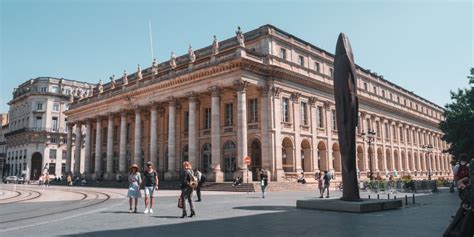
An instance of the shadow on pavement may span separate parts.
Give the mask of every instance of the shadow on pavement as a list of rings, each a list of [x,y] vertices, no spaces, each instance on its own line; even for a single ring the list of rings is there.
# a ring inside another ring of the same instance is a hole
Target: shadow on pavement
[[[235,207],[232,209],[245,210],[254,210],[271,211],[283,211],[294,210],[297,208],[294,206],[243,206],[239,207]]]

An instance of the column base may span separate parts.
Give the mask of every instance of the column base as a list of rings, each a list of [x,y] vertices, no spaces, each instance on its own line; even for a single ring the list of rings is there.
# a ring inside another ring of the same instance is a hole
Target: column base
[[[252,182],[252,171],[248,170],[237,170],[239,171],[235,171],[233,175],[234,178],[238,177],[242,177],[242,181],[245,183],[250,182]]]
[[[82,179],[91,180],[92,176],[92,174],[88,172],[86,172],[82,174],[81,177]]]
[[[279,182],[277,181],[281,181],[285,180],[285,173],[283,169],[277,169],[275,173],[274,172],[274,176],[270,179],[272,180],[275,181]]]
[[[98,173],[96,172],[91,175],[91,179],[94,180],[101,179],[101,173]]]
[[[213,182],[224,182],[224,173],[220,170],[213,170],[213,171],[209,173],[207,177],[208,181]]]
[[[164,177],[165,181],[169,181],[178,180],[179,178],[179,172],[175,171],[166,171]]]
[[[106,172],[104,176],[104,180],[107,180],[112,181],[116,180],[116,175],[114,173],[110,172]]]

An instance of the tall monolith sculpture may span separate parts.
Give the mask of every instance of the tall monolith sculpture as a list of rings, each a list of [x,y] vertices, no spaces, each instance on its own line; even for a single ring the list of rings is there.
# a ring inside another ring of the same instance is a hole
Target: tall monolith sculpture
[[[338,136],[340,147],[342,167],[343,194],[341,199],[348,201],[356,201],[360,200],[357,177],[356,162],[356,127],[358,123],[358,103],[355,65],[351,46],[348,38],[344,33],[340,33],[337,43],[334,64],[334,93],[336,105],[336,113]]]

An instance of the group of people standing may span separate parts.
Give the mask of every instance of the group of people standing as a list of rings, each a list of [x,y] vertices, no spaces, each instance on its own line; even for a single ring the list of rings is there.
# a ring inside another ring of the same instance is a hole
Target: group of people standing
[[[326,198],[329,198],[329,190],[331,179],[333,179],[332,175],[327,171],[324,171],[324,175],[323,175],[319,172],[318,171],[315,175],[315,178],[318,183],[318,188],[320,193],[320,197],[318,198],[323,198],[324,193],[326,190]]]
[[[129,213],[137,213],[138,198],[142,197],[140,189],[143,188],[145,197],[144,199],[145,203],[145,214],[153,214],[153,203],[154,193],[158,188],[159,181],[157,172],[153,167],[152,162],[148,162],[142,176],[139,171],[138,165],[135,164],[131,166],[128,178],[129,187],[128,189],[127,196],[129,199]],[[196,169],[193,171],[191,163],[185,161],[183,164],[183,173],[180,184],[181,190],[181,194],[178,200],[178,207],[182,209],[182,214],[181,218],[190,217],[194,217],[196,214],[192,198],[192,194],[196,189],[197,198],[197,202],[201,202],[201,188],[206,180],[206,176]],[[189,203],[190,215],[187,215],[186,205],[186,201]]]

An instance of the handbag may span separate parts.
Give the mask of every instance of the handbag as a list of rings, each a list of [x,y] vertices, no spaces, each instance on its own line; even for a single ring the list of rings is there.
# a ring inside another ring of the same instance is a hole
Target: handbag
[[[179,197],[178,200],[178,208],[182,209],[184,205],[184,201],[182,197]]]

